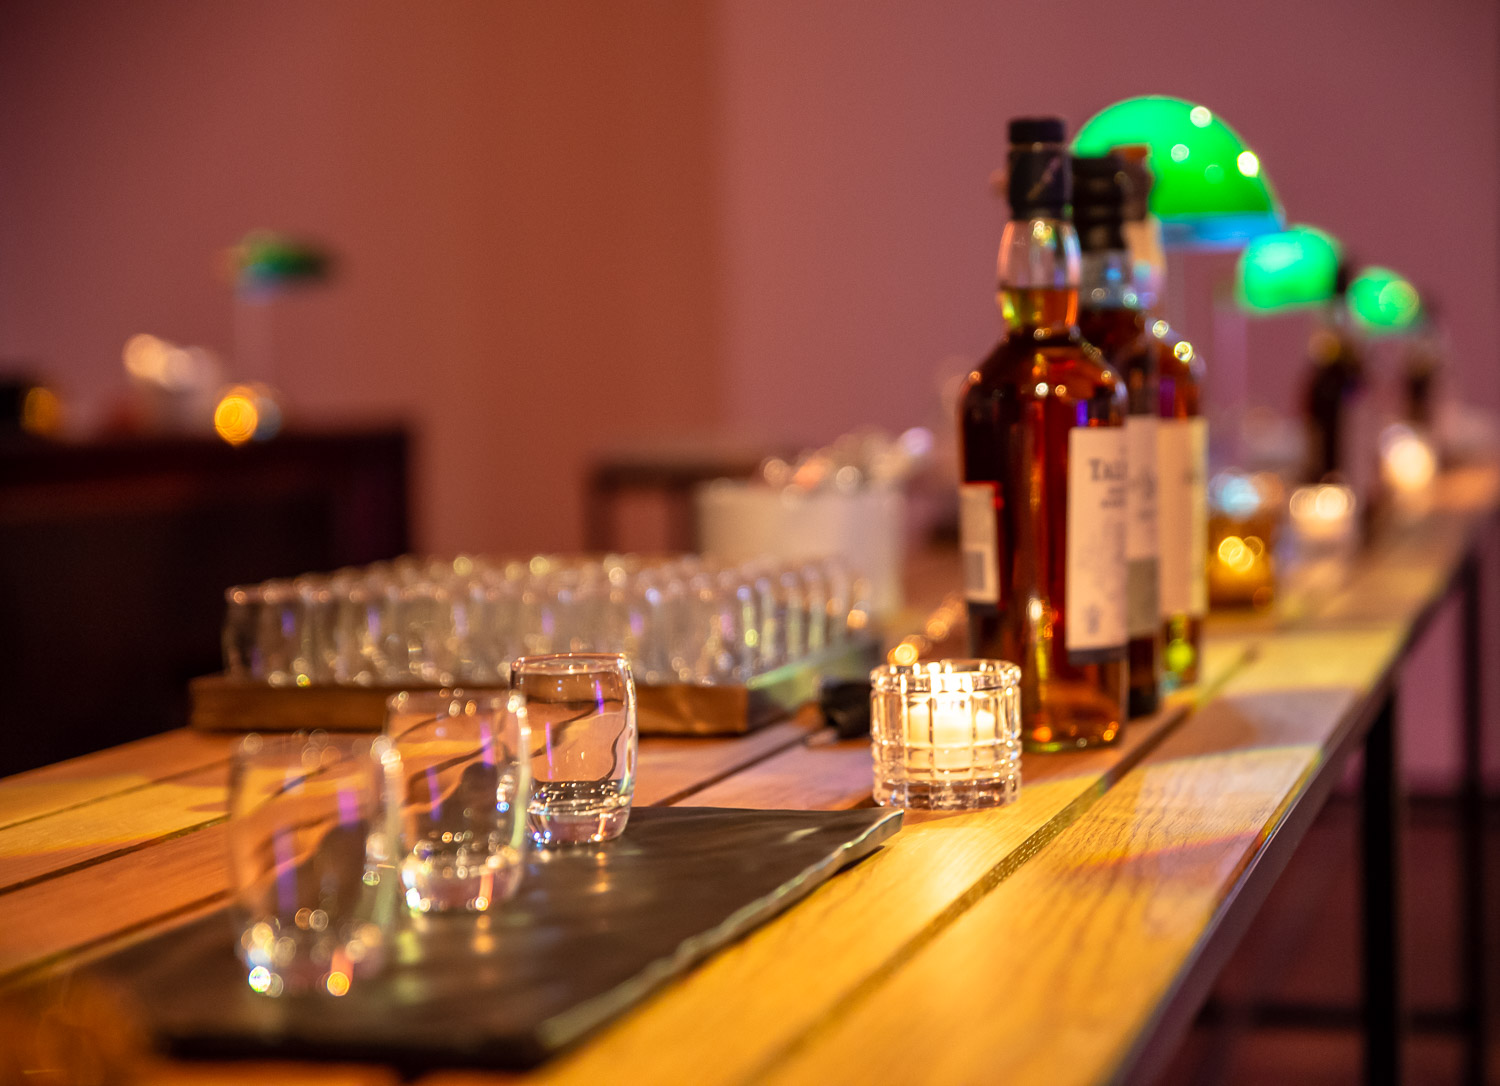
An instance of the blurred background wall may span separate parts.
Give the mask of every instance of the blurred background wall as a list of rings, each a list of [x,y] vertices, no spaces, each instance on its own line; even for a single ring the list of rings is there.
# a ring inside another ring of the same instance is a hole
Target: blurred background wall
[[[727,0],[616,3],[369,0],[8,0],[0,14],[0,359],[27,360],[68,394],[80,425],[101,417],[124,386],[120,346],[138,331],[233,353],[231,294],[216,266],[221,250],[258,226],[315,237],[339,254],[337,280],[275,302],[270,323],[292,419],[318,425],[368,418],[408,418],[418,438],[413,525],[417,546],[436,552],[569,548],[581,542],[581,477],[593,449],[668,435],[715,433],[819,443],[860,424],[947,426],[937,389],[994,341],[993,260],[1004,210],[988,189],[1012,114],[1056,111],[1076,126],[1106,103],[1140,93],[1171,93],[1209,104],[1255,147],[1292,220],[1329,229],[1363,259],[1396,267],[1444,303],[1459,385],[1471,401],[1500,407],[1500,7],[1487,0],[1273,0],[1246,6],[1175,1]],[[1210,377],[1221,406],[1293,407],[1308,326],[1304,317],[1250,322],[1248,334],[1189,326],[1213,360],[1248,341],[1247,373]],[[1202,315],[1229,262],[1200,258],[1185,313]],[[1450,683],[1432,679],[1420,696],[1428,714],[1451,718]],[[1451,638],[1424,651],[1439,672],[1451,661]]]
[[[1255,146],[1292,219],[1326,227],[1366,259],[1394,266],[1443,299],[1462,382],[1486,404],[1500,404],[1494,348],[1500,334],[1500,8],[1486,0],[1197,4],[1179,0],[1022,2],[861,0],[581,3],[235,0],[9,0],[0,19],[0,357],[29,359],[92,412],[123,385],[119,348],[136,331],[232,352],[230,291],[215,270],[217,252],[258,226],[320,237],[341,256],[338,280],[276,302],[271,318],[282,383],[296,418],[410,417],[419,430],[415,539],[433,551],[575,547],[581,530],[580,473],[592,447],[674,432],[724,431],[819,442],[857,425],[946,424],[936,389],[994,340],[993,258],[1004,211],[986,181],[1003,159],[1006,118],[1022,112],[1060,112],[1075,126],[1108,102],[1137,93],[1171,93],[1210,104]],[[1290,409],[1308,326],[1288,318],[1250,324],[1251,398]]]

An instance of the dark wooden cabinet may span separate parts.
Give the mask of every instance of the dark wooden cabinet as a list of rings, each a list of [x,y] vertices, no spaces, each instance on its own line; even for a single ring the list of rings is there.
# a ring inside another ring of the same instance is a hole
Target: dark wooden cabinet
[[[287,433],[270,442],[234,448],[216,440],[179,438],[135,439],[72,445],[34,442],[0,443],[0,723],[0,774],[11,773],[185,724],[187,680],[220,669],[219,630],[226,586],[393,557],[408,547],[407,479],[408,439],[403,430],[391,428],[327,433]]]

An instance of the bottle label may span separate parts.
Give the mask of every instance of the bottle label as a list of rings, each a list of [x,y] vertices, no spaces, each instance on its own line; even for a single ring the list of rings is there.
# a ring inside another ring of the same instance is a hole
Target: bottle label
[[[1125,554],[1127,563],[1127,629],[1131,638],[1155,635],[1161,612],[1159,599],[1157,442],[1158,420],[1153,416],[1128,416],[1125,422],[1128,486]]]
[[[1206,558],[1208,518],[1206,488],[1207,422],[1203,418],[1161,420],[1158,427],[1158,498],[1160,597],[1162,617],[1182,616],[1201,617],[1207,612]]]
[[[1065,646],[1070,664],[1083,664],[1111,659],[1127,644],[1125,544],[1127,512],[1126,437],[1124,427],[1075,427],[1069,431],[1065,590]]]
[[[960,484],[960,539],[966,601],[978,603],[999,604],[999,551],[995,501],[997,484],[990,482]]]

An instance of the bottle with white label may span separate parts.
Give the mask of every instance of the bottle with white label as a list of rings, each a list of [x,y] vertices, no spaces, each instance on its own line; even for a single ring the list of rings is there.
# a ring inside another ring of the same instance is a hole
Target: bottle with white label
[[[1159,365],[1158,484],[1159,567],[1163,638],[1163,686],[1167,691],[1195,685],[1200,678],[1203,622],[1208,610],[1207,572],[1208,526],[1207,493],[1207,421],[1200,412],[1202,362],[1191,342],[1174,334],[1165,321],[1157,320],[1149,328],[1156,342]]]
[[[1081,247],[1080,330],[1087,341],[1098,348],[1127,386],[1128,412],[1125,422],[1128,472],[1126,537],[1129,716],[1138,717],[1156,712],[1160,702],[1161,614],[1159,599],[1157,481],[1158,367],[1156,354],[1149,344],[1144,307],[1151,301],[1151,280],[1139,281],[1122,227],[1129,184],[1124,161],[1115,154],[1098,157],[1073,157],[1073,216]]]
[[[1078,331],[1079,249],[1067,212],[1071,185],[1062,121],[1047,118],[1012,121],[1008,179],[1011,213],[1000,247],[998,299],[1007,329],[999,343],[967,378],[958,411],[962,462],[961,533],[971,646],[975,656],[1009,660],[1021,666],[1022,738],[1027,750],[1074,750],[1119,739],[1126,716],[1126,557],[1127,479],[1124,384]]]

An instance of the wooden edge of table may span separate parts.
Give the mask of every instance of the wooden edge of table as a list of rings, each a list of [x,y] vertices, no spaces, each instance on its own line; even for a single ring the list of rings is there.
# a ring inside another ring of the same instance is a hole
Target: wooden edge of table
[[[1367,707],[1366,691],[1381,689],[1400,650],[1401,630],[1390,626],[1383,631],[1319,632],[1285,638],[1230,679],[1222,693],[1167,733],[1137,764],[1027,862],[1022,863],[875,983],[866,985],[755,1069],[754,1078],[790,1082],[876,1077],[894,1081],[1097,1082],[1114,1076],[1164,1004],[1254,861],[1310,786],[1334,779],[1332,752],[1345,751]]]
[[[1330,601],[1361,596],[1331,594],[1301,617],[1308,637],[1293,654],[1286,624],[1269,631],[1241,627],[1227,640],[1251,646],[1246,661],[1220,695],[1196,712],[1129,735],[1114,768],[1096,774],[1038,771],[1011,810],[928,820],[914,819],[881,853],[828,884],[792,911],[717,956],[605,1031],[601,1037],[528,1079],[573,1079],[616,1072],[638,1056],[669,1075],[689,1066],[680,1047],[705,1040],[704,1080],[731,1080],[748,1072],[786,1076],[815,1065],[819,1053],[840,1054],[839,1073],[847,1075],[852,1051],[887,1078],[893,1065],[873,1059],[868,1030],[841,1049],[831,1041],[871,1007],[902,1004],[901,978],[927,964],[993,911],[1026,907],[1024,887],[1088,877],[1097,833],[1114,834],[1140,814],[1132,802],[1164,772],[1212,788],[1193,768],[1194,759],[1235,754],[1253,778],[1267,752],[1255,746],[1229,751],[1223,736],[1212,736],[1213,720],[1250,720],[1266,727],[1306,719],[1309,689],[1295,688],[1295,703],[1267,716],[1267,707],[1287,692],[1274,668],[1301,666],[1316,641],[1341,634],[1388,640],[1386,646],[1334,653],[1333,660],[1382,658],[1387,671],[1437,602],[1405,599],[1397,608],[1354,616]],[[1138,1002],[1133,1033],[1114,1031],[1113,1046],[1096,1068],[1128,1069],[1130,1038],[1138,1044],[1154,1008],[1170,1010],[1196,948],[1224,919],[1246,874],[1270,862],[1259,850],[1294,839],[1288,810],[1309,818],[1317,803],[1296,803],[1330,776],[1321,772],[1361,730],[1355,722],[1340,733],[1338,722],[1379,693],[1380,680],[1324,670],[1317,719],[1344,739],[1328,748],[1307,742],[1271,747],[1274,782],[1255,791],[1249,825],[1261,820],[1253,836],[1243,829],[1228,836],[1229,869],[1211,866],[1215,879],[1193,881],[1200,906],[1195,936],[1159,958],[1154,994]],[[787,747],[766,752],[741,769],[729,768],[697,788],[700,798],[745,796],[795,770],[804,774],[837,765],[826,802],[846,806],[856,795],[854,757],[839,747],[804,746],[800,737]],[[1424,550],[1418,534],[1360,567],[1356,575],[1371,578],[1401,561],[1419,560],[1439,576],[1418,585],[1429,593],[1450,582],[1463,549]],[[210,843],[212,828],[169,839],[118,860],[121,886],[133,882],[130,871]],[[1480,510],[1460,505],[1442,528],[1470,545]],[[1125,870],[1150,861],[1154,854],[1127,848],[1110,861]],[[73,770],[68,763],[37,772],[45,783],[67,782]],[[22,891],[61,890],[60,910],[81,899],[46,881]],[[1094,930],[1099,920],[1086,910],[1069,946]],[[1223,796],[1218,804],[1198,804],[1186,815],[1211,822]],[[1055,808],[1035,824],[1017,816],[1029,806]],[[986,959],[960,940],[962,965]],[[1042,763],[1084,765],[1091,752]],[[911,1023],[899,1015],[891,1036],[911,1035]],[[783,996],[791,995],[800,1009],[787,1024]],[[75,960],[66,946],[53,963],[69,966]],[[101,926],[121,935],[118,912]],[[760,1014],[740,1015],[749,996]],[[764,983],[768,970],[779,970],[780,984]],[[1037,1005],[1050,1005],[1056,990],[1046,990]],[[67,784],[86,796],[93,784]],[[1493,478],[1484,500],[1493,512]],[[6,811],[4,783],[0,781],[0,812]],[[1139,754],[1129,759],[1122,752],[1138,743]],[[1188,777],[1176,771],[1175,762],[1188,763]],[[971,985],[944,983],[950,993]],[[1262,809],[1280,788],[1275,808]],[[96,947],[112,941],[106,929]],[[923,1078],[937,1069],[924,1063]]]
[[[220,764],[226,765],[238,736],[196,734],[186,729],[178,729],[0,779],[0,830],[42,817]]]
[[[204,746],[200,734],[183,729],[109,759],[93,755],[52,768],[68,768],[69,797],[90,797],[0,830],[0,985],[22,984],[75,963],[69,947],[92,956],[147,938],[187,920],[187,911],[222,903],[230,883],[221,859],[226,847],[216,829],[225,820],[226,759],[143,783],[148,772],[139,759],[168,755],[165,762],[175,768],[180,754],[188,762],[217,745]],[[638,767],[638,803],[652,805],[690,801],[697,792],[822,732],[822,723],[805,714],[735,739],[668,738],[643,740]],[[101,888],[111,893],[108,909],[99,908]],[[119,938],[108,938],[110,924],[119,930]]]

